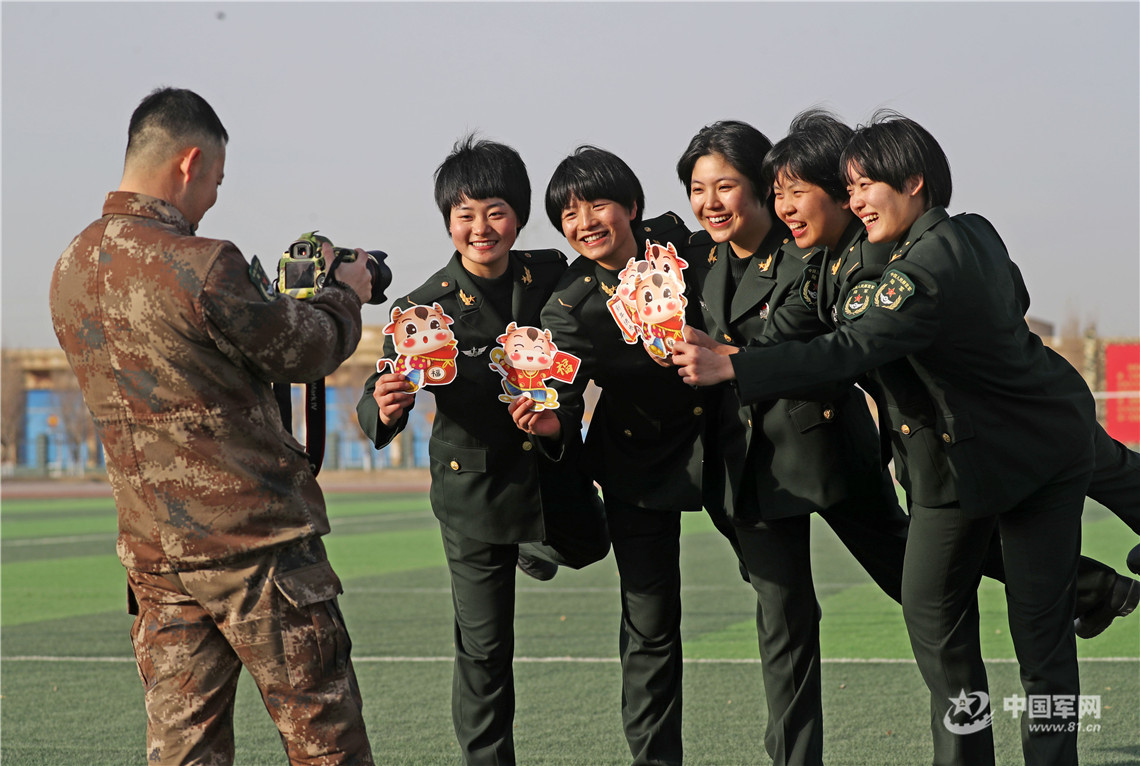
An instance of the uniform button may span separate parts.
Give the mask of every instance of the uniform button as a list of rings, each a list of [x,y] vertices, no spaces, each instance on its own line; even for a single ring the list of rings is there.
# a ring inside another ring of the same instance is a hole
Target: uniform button
[[[834,410],[830,408],[826,408],[823,412],[822,415],[825,420],[830,420],[834,418]]]
[[[950,435],[947,433],[943,433],[942,438],[945,443],[951,443],[952,439]]]
[[[727,334],[723,334],[725,341],[730,343],[733,341],[732,340],[731,336]]]
[[[699,416],[703,414],[703,408],[699,406],[695,407],[694,406],[693,413],[694,415]]]
[[[910,427],[905,424],[901,426],[900,431],[905,435],[909,435],[911,431]]]
[[[525,451],[529,451],[533,449],[533,444],[529,441],[525,441],[522,445],[522,449]]]
[[[752,420],[750,417],[747,421],[747,424],[750,429],[752,426]]]
[[[632,437],[632,431],[629,429],[625,429],[623,433],[624,433],[624,435],[628,437]]]
[[[460,467],[460,464],[456,461],[454,460],[450,462],[450,466],[452,470],[458,471]]]
[[[584,278],[584,282],[589,283],[592,281],[592,278],[588,276]]]

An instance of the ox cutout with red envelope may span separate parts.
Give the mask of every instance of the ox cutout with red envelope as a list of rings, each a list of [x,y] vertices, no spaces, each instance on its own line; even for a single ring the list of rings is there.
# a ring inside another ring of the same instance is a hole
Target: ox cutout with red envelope
[[[534,402],[533,411],[558,408],[557,392],[545,385],[545,380],[550,378],[569,383],[575,379],[581,360],[573,355],[559,351],[553,342],[550,331],[530,326],[520,326],[512,321],[506,329],[505,333],[497,338],[501,347],[492,349],[490,367],[503,376],[502,385],[505,394],[499,396],[500,401],[510,403],[520,396],[526,396]]]
[[[421,387],[429,385],[444,385],[454,381],[456,374],[457,341],[449,326],[454,322],[437,302],[431,306],[414,305],[406,309],[392,308],[390,323],[384,328],[383,333],[392,336],[397,355],[395,361],[384,357],[377,362],[377,371],[381,373],[390,366],[396,374],[403,374],[412,386],[411,392],[418,391]]]
[[[687,300],[684,295],[685,286],[683,271],[689,264],[677,254],[674,244],[660,245],[647,241],[644,261],[631,258],[619,275],[619,285],[607,305],[626,342],[632,345],[640,340],[647,351],[657,359],[666,360],[671,356],[674,341],[683,339]]]

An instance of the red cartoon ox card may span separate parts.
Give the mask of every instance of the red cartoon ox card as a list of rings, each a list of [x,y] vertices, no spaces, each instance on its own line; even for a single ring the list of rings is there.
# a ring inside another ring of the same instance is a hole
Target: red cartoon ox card
[[[664,246],[647,241],[644,260],[631,259],[619,274],[619,284],[614,294],[606,303],[627,344],[634,344],[640,340],[647,351],[657,359],[666,360],[671,355],[674,342],[683,338],[687,300],[684,295],[685,286],[683,271],[689,264],[677,254],[676,248],[670,243]]]
[[[390,323],[383,330],[383,334],[392,336],[397,355],[395,359],[381,358],[377,364],[377,371],[381,373],[390,366],[395,373],[403,374],[412,386],[412,393],[427,385],[444,385],[453,381],[456,375],[457,340],[449,327],[453,322],[452,318],[445,314],[441,306],[436,303],[431,306],[414,305],[406,309],[392,308]]]
[[[507,327],[504,334],[496,338],[501,347],[492,349],[490,367],[501,375],[504,394],[499,396],[500,401],[510,403],[520,396],[525,396],[534,401],[533,411],[558,408],[557,392],[545,385],[545,380],[551,378],[568,383],[574,380],[580,364],[578,357],[558,350],[553,342],[550,331],[530,326],[520,326],[512,321]]]

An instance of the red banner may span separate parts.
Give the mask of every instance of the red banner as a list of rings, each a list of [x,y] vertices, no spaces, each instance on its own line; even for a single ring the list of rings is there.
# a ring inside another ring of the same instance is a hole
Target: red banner
[[[1106,399],[1106,431],[1114,438],[1126,444],[1140,444],[1140,394],[1136,394],[1140,389],[1140,343],[1113,343],[1104,345],[1105,380],[1104,385],[1105,392],[1111,395]],[[1117,393],[1133,392],[1130,396],[1111,396]]]

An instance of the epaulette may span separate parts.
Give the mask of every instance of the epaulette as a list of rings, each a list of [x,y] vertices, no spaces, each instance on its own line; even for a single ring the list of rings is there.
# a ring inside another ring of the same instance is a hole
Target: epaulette
[[[686,244],[697,247],[704,246],[711,246],[715,244],[708,232],[703,229],[693,232],[689,236]]]
[[[661,215],[650,219],[643,219],[641,223],[642,233],[641,240],[648,239],[652,242],[664,245],[672,242],[678,248],[689,239],[690,232],[680,217],[671,211],[667,211]]]
[[[587,261],[584,265],[588,268],[574,268],[580,262],[576,260],[574,265],[564,274],[558,289],[551,295],[551,301],[567,311],[571,310],[593,292],[597,285],[593,261]]]
[[[454,292],[455,286],[452,279],[446,269],[440,269],[420,286],[407,295],[404,299],[410,304],[429,305],[444,296]]]
[[[529,250],[511,251],[524,263],[535,263],[542,264],[559,262],[565,264],[567,260],[566,256],[560,251],[556,249],[541,249],[537,250]]]

